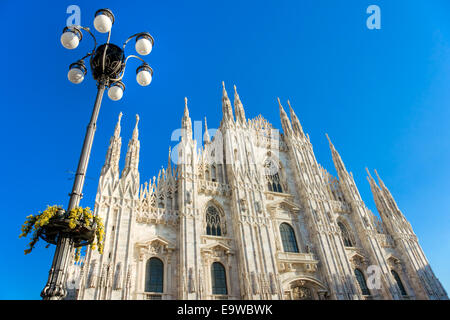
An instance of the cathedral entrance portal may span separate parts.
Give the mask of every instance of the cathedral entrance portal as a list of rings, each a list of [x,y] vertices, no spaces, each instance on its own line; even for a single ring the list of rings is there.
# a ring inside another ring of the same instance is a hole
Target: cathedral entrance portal
[[[326,299],[327,291],[322,284],[318,283],[315,281],[311,281],[307,279],[298,279],[289,283],[284,291],[284,300],[321,300]]]

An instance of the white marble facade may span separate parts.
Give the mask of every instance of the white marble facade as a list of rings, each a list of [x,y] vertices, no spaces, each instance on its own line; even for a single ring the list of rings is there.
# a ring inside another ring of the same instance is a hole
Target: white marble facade
[[[207,129],[203,136],[203,146],[199,147],[194,139],[186,99],[180,143],[169,154],[168,166],[160,171],[157,178],[141,184],[138,166],[139,162],[138,117],[126,154],[125,166],[119,176],[119,159],[121,151],[120,116],[101,172],[94,211],[104,219],[106,234],[104,255],[88,250],[80,270],[76,290],[69,290],[69,298],[84,299],[448,299],[446,292],[434,274],[410,225],[398,207],[392,195],[379,177],[377,184],[368,171],[368,178],[381,220],[363,203],[353,178],[330,140],[330,146],[338,177],[331,176],[316,160],[310,140],[290,105],[290,120],[279,101],[283,135],[261,116],[246,120],[243,106],[235,88],[234,113],[224,85],[222,100],[223,119],[212,140]],[[372,279],[378,282],[379,286],[372,287]],[[224,273],[225,279],[213,280]],[[219,269],[219,276],[214,271],[213,264]],[[151,147],[151,141],[146,141],[146,146]],[[213,292],[213,281],[218,284]],[[376,266],[376,273],[369,266]]]

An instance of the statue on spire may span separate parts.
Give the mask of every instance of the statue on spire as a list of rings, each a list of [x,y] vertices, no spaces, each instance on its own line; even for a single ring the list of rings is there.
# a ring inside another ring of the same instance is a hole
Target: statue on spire
[[[222,104],[223,117],[225,122],[234,122],[234,119],[232,110],[231,103],[228,97],[224,82],[222,82],[223,89]]]
[[[246,124],[245,113],[242,102],[241,101],[238,92],[237,94],[237,89],[235,84],[234,86],[234,103],[236,118],[236,122],[240,123],[243,127]]]
[[[204,141],[206,143],[210,143],[210,141],[211,143],[210,138],[207,125],[207,120],[205,116],[205,126]]]
[[[185,103],[184,114],[182,120],[182,136],[189,140],[192,139],[192,124],[191,120],[189,116],[188,104],[188,100],[186,96],[185,99],[184,97]]]
[[[184,115],[184,117],[189,117],[188,102],[188,101],[187,97],[184,98],[185,102]]]
[[[114,137],[118,138],[120,136],[121,126],[121,119],[123,114],[124,113],[120,112],[118,118],[117,124],[116,124],[114,133]]]
[[[111,168],[113,172],[118,178],[121,144],[121,136],[120,138],[121,127],[120,123],[123,114],[120,111],[118,118],[115,128],[114,133],[110,140],[110,144],[108,148],[106,157],[105,162],[102,168],[101,175],[105,175]]]
[[[133,131],[132,138],[129,140],[127,152],[125,160],[125,166],[122,172],[122,176],[125,176],[132,171],[134,175],[139,175],[138,171],[139,157],[140,143],[138,139],[139,132],[138,131],[138,124],[140,119],[138,114],[136,114],[136,122],[135,127]]]
[[[136,114],[136,122],[135,127],[133,131],[132,139],[137,140],[138,138],[138,124],[140,119],[138,114]]]

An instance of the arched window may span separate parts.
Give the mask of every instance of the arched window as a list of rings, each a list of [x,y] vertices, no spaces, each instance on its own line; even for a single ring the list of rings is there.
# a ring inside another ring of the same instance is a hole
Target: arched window
[[[227,295],[226,274],[224,266],[220,263],[218,262],[214,262],[211,267],[212,290],[212,294],[223,295]]]
[[[391,270],[391,273],[396,281],[397,284],[399,289],[400,289],[402,295],[405,296],[407,295],[407,293],[403,284],[397,272],[393,270]]]
[[[346,227],[345,226],[342,222],[338,222],[338,225],[340,229],[344,244],[347,247],[353,247],[353,245],[349,234]]]
[[[360,288],[362,292],[362,294],[367,296],[370,295],[370,292],[367,286],[367,284],[364,275],[360,269],[355,269],[354,272],[355,275]]]
[[[268,188],[269,191],[274,192],[282,193],[283,189],[281,185],[279,173],[278,174],[279,169],[274,162],[274,161],[270,160],[266,160],[265,165],[264,163],[265,175],[266,179]]]
[[[224,219],[220,214],[217,208],[213,206],[209,206],[207,209],[206,214],[206,233],[207,235],[218,236],[222,236],[226,234],[226,227]]]
[[[163,263],[160,259],[153,257],[148,260],[146,266],[145,289],[146,292],[156,292],[163,293],[163,276],[164,272],[163,267]]]
[[[292,227],[288,224],[286,223],[282,223],[279,228],[280,228],[280,232],[284,251],[287,252],[291,252],[298,253],[299,251],[294,231]]]

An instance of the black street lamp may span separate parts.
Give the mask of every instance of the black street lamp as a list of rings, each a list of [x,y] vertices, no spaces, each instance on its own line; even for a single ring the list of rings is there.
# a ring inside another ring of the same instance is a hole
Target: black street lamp
[[[86,133],[69,202],[67,211],[62,210],[59,215],[63,218],[73,209],[79,206],[82,195],[83,187],[96,127],[97,120],[104,91],[108,88],[108,96],[113,100],[118,100],[122,98],[125,87],[122,80],[128,58],[134,57],[142,61],[142,65],[137,68],[136,80],[142,86],[148,86],[152,79],[153,71],[145,61],[136,55],[129,55],[125,57],[125,47],[131,39],[136,38],[135,49],[141,55],[146,55],[150,53],[154,44],[152,36],[146,32],[134,34],[125,41],[122,48],[109,42],[111,34],[111,28],[114,22],[114,14],[108,9],[100,9],[95,13],[94,26],[99,33],[108,33],[108,39],[106,43],[97,47],[97,40],[88,28],[74,25],[64,28],[61,38],[62,45],[68,49],[76,49],[83,36],[83,31],[88,32],[94,40],[94,49],[82,58],[69,66],[68,79],[75,84],[81,83],[87,73],[87,69],[84,60],[89,57],[91,70],[93,77],[97,82],[97,95],[89,124]],[[62,224],[55,232],[57,233],[56,248],[47,283],[41,293],[41,297],[46,300],[63,300],[67,294],[65,281],[66,281],[67,268],[73,252],[74,245],[86,245],[90,242],[75,240],[73,233],[67,232],[67,227]],[[85,238],[89,239],[91,235],[87,234]],[[85,233],[93,233],[90,229]]]

